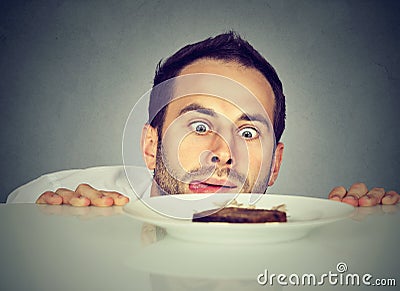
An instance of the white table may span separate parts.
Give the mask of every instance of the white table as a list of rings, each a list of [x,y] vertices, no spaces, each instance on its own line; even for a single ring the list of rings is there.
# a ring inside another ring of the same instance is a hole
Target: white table
[[[148,226],[143,231],[143,224],[123,214],[120,207],[104,208],[77,208],[66,206],[47,206],[31,204],[0,204],[1,257],[0,290],[256,290],[277,289],[309,290],[311,286],[281,286],[277,282],[271,287],[268,282],[265,286],[257,284],[257,275],[264,272],[289,275],[295,272],[298,276],[313,272],[317,277],[330,271],[339,274],[336,268],[339,262],[347,263],[348,271],[342,274],[356,273],[361,276],[369,272],[373,277],[370,282],[377,278],[394,278],[400,286],[400,261],[398,257],[400,242],[400,205],[359,208],[356,219],[347,219],[315,230],[307,237],[297,241],[275,244],[243,246],[189,243],[171,238],[160,230]],[[397,290],[396,287],[378,287],[352,286],[358,290]],[[322,288],[329,290],[341,290],[350,288],[339,284],[335,286],[325,283]]]

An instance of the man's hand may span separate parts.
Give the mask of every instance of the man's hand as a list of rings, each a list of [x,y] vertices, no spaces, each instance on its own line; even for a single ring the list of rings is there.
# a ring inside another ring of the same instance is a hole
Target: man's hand
[[[129,198],[117,192],[109,191],[98,190],[94,188],[87,184],[80,184],[75,191],[70,190],[65,188],[58,188],[55,192],[49,191],[44,192],[36,201],[37,204],[44,204],[55,205],[66,204],[74,206],[88,206],[90,205],[102,207],[107,207],[115,205],[118,206],[123,206],[129,202]]]
[[[391,205],[395,204],[399,201],[400,197],[398,193],[394,191],[390,191],[386,192],[383,188],[373,188],[369,191],[364,183],[356,183],[351,186],[349,190],[346,190],[343,186],[335,187],[329,194],[328,198],[332,200],[344,202],[353,206],[374,206],[380,204],[387,205]]]

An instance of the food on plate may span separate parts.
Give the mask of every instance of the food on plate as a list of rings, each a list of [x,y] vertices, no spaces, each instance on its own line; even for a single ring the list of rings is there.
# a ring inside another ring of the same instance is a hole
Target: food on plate
[[[286,222],[287,220],[286,213],[284,209],[284,204],[279,206],[275,207],[270,210],[266,209],[259,209],[248,207],[232,207],[218,208],[194,213],[192,220],[194,222],[217,222],[240,223],[255,223],[278,222]]]

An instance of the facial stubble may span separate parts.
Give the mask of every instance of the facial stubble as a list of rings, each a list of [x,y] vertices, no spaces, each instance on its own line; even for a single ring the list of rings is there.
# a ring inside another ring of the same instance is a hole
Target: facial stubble
[[[254,185],[250,185],[248,175],[241,174],[234,170],[228,168],[222,169],[217,169],[216,166],[212,166],[205,168],[196,168],[189,171],[182,175],[179,175],[171,166],[168,155],[166,152],[161,140],[159,139],[157,143],[156,164],[154,172],[154,179],[158,187],[157,188],[159,195],[178,194],[185,194],[189,192],[189,184],[182,181],[193,181],[195,177],[211,176],[215,172],[221,174],[225,171],[227,176],[236,180],[242,186],[238,192],[243,193],[264,193],[267,188],[269,177],[269,175],[262,180],[259,176]]]

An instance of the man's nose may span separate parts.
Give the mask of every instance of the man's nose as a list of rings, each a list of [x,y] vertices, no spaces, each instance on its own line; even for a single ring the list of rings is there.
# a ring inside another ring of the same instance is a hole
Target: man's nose
[[[216,134],[212,149],[211,150],[211,155],[210,159],[212,164],[218,164],[218,166],[233,165],[234,160],[233,158],[231,146],[229,142],[221,136],[217,134]]]

